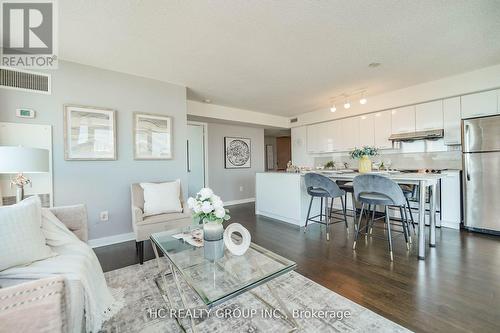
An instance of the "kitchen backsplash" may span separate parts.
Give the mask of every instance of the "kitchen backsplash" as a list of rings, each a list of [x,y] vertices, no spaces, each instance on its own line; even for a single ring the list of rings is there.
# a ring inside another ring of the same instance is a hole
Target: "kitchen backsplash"
[[[422,140],[409,143],[401,143],[398,149],[386,150],[381,151],[379,155],[372,158],[373,163],[381,161],[385,163],[390,162],[390,169],[462,169],[461,146],[451,146],[447,147],[441,144],[441,140],[433,141]],[[323,166],[328,161],[333,161],[342,163],[347,162],[350,168],[357,168],[359,161],[351,159],[348,153],[333,153],[333,154],[314,157],[314,167]]]

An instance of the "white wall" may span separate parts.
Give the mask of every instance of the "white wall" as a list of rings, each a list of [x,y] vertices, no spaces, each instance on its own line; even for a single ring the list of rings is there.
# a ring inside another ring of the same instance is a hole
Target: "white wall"
[[[500,65],[489,67],[417,85],[376,96],[368,96],[368,104],[362,106],[356,101],[352,101],[352,106],[349,110],[344,110],[341,104],[337,105],[337,110],[334,114],[327,108],[298,115],[298,122],[292,124],[293,127],[336,119],[348,117],[360,114],[390,109],[397,107],[466,94],[500,87]]]
[[[73,63],[60,61],[58,70],[51,71],[52,77],[52,95],[47,95],[0,89],[0,121],[5,121],[53,125],[53,135],[54,204],[58,206],[82,203],[87,205],[89,221],[89,235],[91,239],[131,232],[130,184],[134,182],[167,180],[180,178],[184,187],[184,193],[187,193],[186,148],[186,91],[185,87]],[[111,108],[117,110],[117,133],[118,161],[64,161],[63,126],[63,104],[75,104]],[[132,114],[135,111],[168,115],[173,116],[173,159],[166,161],[135,161],[133,157]],[[20,107],[34,109],[37,113],[36,119],[23,119],[15,117],[15,110]],[[99,222],[99,211],[109,210],[109,222]]]
[[[226,124],[208,123],[208,172],[209,186],[226,202],[255,198],[255,176],[256,172],[261,172],[265,170],[264,153],[264,129],[260,128],[230,125]],[[224,169],[224,138],[226,136],[251,138],[251,168],[241,169]],[[244,187],[241,192],[240,187]]]

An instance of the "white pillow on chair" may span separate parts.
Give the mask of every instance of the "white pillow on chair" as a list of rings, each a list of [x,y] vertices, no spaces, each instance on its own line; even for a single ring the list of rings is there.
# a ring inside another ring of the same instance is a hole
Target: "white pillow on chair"
[[[182,212],[182,206],[180,200],[180,179],[172,182],[156,183],[140,183],[140,185],[144,191],[144,216],[149,216],[167,213]]]
[[[46,244],[46,240],[41,228],[41,203],[38,196],[32,196],[14,205],[0,207],[0,271],[14,266],[30,264],[35,261],[43,260],[56,254]]]

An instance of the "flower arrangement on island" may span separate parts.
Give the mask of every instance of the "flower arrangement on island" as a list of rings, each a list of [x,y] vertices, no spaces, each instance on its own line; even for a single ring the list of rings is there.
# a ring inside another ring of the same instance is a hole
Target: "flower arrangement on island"
[[[230,219],[229,210],[224,208],[223,202],[219,196],[215,195],[213,191],[209,188],[202,188],[196,195],[193,199],[193,197],[188,198],[187,203],[188,207],[193,211],[193,218],[198,220],[198,223],[203,223],[212,222],[221,223]]]
[[[365,146],[361,148],[356,148],[350,152],[350,157],[353,159],[359,159],[363,157],[364,156],[368,157],[372,157],[378,155],[378,149],[375,147]]]

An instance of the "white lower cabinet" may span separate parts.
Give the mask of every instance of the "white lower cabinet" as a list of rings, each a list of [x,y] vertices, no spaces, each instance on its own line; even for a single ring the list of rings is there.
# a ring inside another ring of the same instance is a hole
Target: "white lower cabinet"
[[[460,171],[455,170],[442,171],[443,178],[441,180],[441,226],[450,228],[459,229],[461,220],[461,198]]]
[[[364,146],[375,146],[375,131],[374,120],[375,116],[372,114],[367,115],[363,115],[358,118],[359,126],[359,146],[363,147]]]
[[[373,123],[374,121],[374,144],[377,148],[382,149],[393,149],[392,141],[388,140],[391,134],[392,129],[391,120],[392,122],[391,115],[391,111],[386,111],[382,112],[374,113]]]
[[[443,102],[443,111],[444,143],[447,145],[454,145],[461,144],[461,116],[460,101],[460,97],[455,97],[453,98],[445,99]]]

